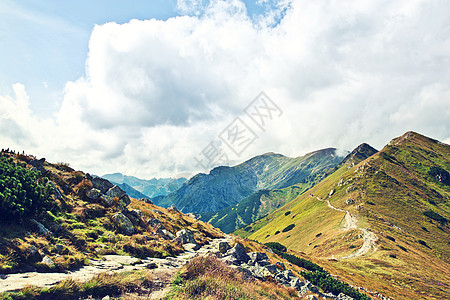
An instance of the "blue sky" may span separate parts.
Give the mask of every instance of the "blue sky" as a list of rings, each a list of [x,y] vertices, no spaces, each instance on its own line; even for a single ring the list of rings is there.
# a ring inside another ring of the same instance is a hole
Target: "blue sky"
[[[271,150],[295,157],[326,146],[350,150],[365,141],[379,148],[393,138],[411,129],[450,143],[450,3],[438,0],[349,1],[261,0],[257,1],[223,0],[46,1],[28,0],[17,1],[1,0],[0,8],[0,145],[46,157],[51,161],[67,161],[77,168],[98,174],[115,171],[147,178],[205,171],[196,164],[196,159],[211,142],[230,154],[234,163]],[[281,117],[270,121],[264,130],[255,129],[258,138],[238,157],[219,138],[237,116],[246,121],[245,109],[261,91],[265,91],[283,112]]]

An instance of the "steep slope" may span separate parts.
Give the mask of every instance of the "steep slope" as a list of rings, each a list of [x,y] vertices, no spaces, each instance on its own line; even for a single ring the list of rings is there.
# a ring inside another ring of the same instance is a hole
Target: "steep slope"
[[[326,266],[330,272],[366,288],[384,291],[388,295],[396,299],[444,299],[450,291],[450,267],[448,259],[450,255],[450,187],[446,179],[450,170],[450,146],[413,132],[409,132],[393,140],[379,152],[359,163],[344,164],[332,174],[308,191],[275,212],[251,225],[249,238],[264,242],[279,242],[291,249],[308,254]],[[247,231],[238,233],[248,235]]]
[[[183,212],[203,213],[218,210],[238,203],[258,190],[267,189],[280,189],[298,183],[305,183],[310,181],[315,174],[338,164],[343,158],[336,156],[336,150],[331,148],[313,152],[301,157],[293,158],[286,157],[280,154],[269,153],[255,157],[239,165],[232,167],[218,167],[211,170],[209,174],[197,174],[176,191],[164,197],[151,199],[158,205],[165,207],[173,204]]]
[[[107,254],[127,254],[139,257],[162,257],[173,256],[184,251],[181,243],[172,236],[182,229],[190,230],[197,243],[203,245],[214,237],[222,236],[221,232],[210,225],[194,219],[177,211],[160,207],[130,198],[124,191],[107,180],[74,170],[66,164],[52,164],[42,159],[37,159],[30,155],[16,154],[8,150],[0,152],[0,273],[45,272],[61,272],[82,266],[91,259]]]
[[[139,192],[143,194],[148,198],[159,196],[164,196],[178,189],[188,179],[184,178],[153,178],[149,180],[141,179],[133,176],[129,176],[118,173],[113,173],[111,174],[106,174],[101,177],[116,183],[119,184],[126,184]]]
[[[237,204],[222,209],[218,211],[202,213],[198,217],[203,221],[207,222],[227,233],[229,233],[243,226],[243,231],[252,229],[245,226],[276,210],[295,198],[322,179],[336,170],[341,166],[345,164],[347,167],[351,167],[362,160],[371,156],[378,151],[369,145],[364,143],[359,146],[344,158],[344,160],[337,166],[330,170],[327,165],[325,169],[317,169],[311,173],[309,177],[302,182],[282,189],[264,190],[260,190],[246,198]]]

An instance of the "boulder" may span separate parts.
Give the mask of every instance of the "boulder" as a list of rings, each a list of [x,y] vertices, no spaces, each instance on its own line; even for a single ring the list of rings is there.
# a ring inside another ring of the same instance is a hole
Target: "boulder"
[[[102,194],[100,190],[95,188],[93,188],[88,191],[87,191],[86,195],[89,199],[93,200],[97,200],[101,195],[102,197]]]
[[[269,259],[266,253],[258,252],[251,252],[247,254],[250,258],[252,261],[256,262],[260,261],[267,260]]]
[[[192,252],[197,250],[201,248],[200,247],[198,244],[194,243],[187,243],[182,245],[185,251],[187,251]]]
[[[283,270],[285,270],[286,269],[284,263],[282,262],[276,262],[275,265],[278,269]]]
[[[335,191],[334,190],[333,188],[329,193],[328,195],[329,197],[333,195]]]
[[[33,225],[35,229],[38,233],[46,236],[50,236],[54,234],[44,226],[44,225],[37,221],[33,219],[30,219],[31,224]]]
[[[276,274],[278,271],[278,269],[275,264],[269,264],[271,265],[267,265],[263,267],[270,272],[272,274]]]
[[[126,192],[118,186],[116,185],[114,185],[114,186],[107,190],[106,195],[112,198],[114,198],[116,197],[120,199],[125,195],[126,195]]]
[[[256,266],[250,266],[249,265],[248,270],[250,270],[253,275],[253,277],[263,280],[266,280],[267,277],[272,277],[272,273],[264,267]]]
[[[172,205],[167,209],[174,211],[175,212],[179,212],[179,210],[174,206],[176,205]]]
[[[99,202],[104,206],[106,207],[110,207],[114,205],[115,204],[114,199],[110,197],[105,195],[101,195],[99,198]]]
[[[162,231],[168,238],[168,239],[172,240],[176,238],[176,236],[174,235],[169,231],[165,229],[162,229]]]
[[[135,231],[135,229],[132,223],[123,213],[120,212],[115,214],[110,218],[118,231],[126,235],[132,235]]]
[[[130,214],[137,218],[142,220],[143,216],[143,214],[141,210],[137,209],[132,209],[131,211],[130,209]]]
[[[108,190],[114,186],[112,183],[107,180],[100,177],[95,177],[91,179],[91,181],[93,185],[93,187],[101,191],[102,194],[105,194]]]
[[[131,199],[126,193],[125,195],[120,198],[120,200],[126,205],[124,206],[128,206],[131,203]]]
[[[53,267],[55,264],[53,260],[48,256],[44,256],[43,260],[42,258],[42,263],[48,266],[49,267]]]
[[[354,200],[349,198],[349,199],[346,200],[346,204],[349,205],[354,204]]]
[[[197,242],[195,241],[193,233],[189,230],[186,229],[182,229],[176,233],[176,238],[175,240],[179,243],[183,245],[189,243],[193,243],[197,244]]]
[[[150,199],[146,198],[141,198],[137,200],[150,204],[154,204],[153,203]]]
[[[149,226],[156,227],[160,225],[162,225],[163,226],[160,220],[153,218],[149,218],[147,222],[148,227]]]
[[[222,241],[223,242],[219,242],[218,247],[219,252],[223,254],[227,252],[231,247],[228,242]]]
[[[53,189],[53,193],[56,199],[60,200],[64,198],[63,197],[61,193],[57,187],[54,182],[50,181],[48,183]]]
[[[226,254],[227,256],[231,256],[236,259],[239,264],[242,263],[247,263],[250,259],[250,258],[245,251],[245,249],[238,243],[236,243],[234,247],[227,251]]]

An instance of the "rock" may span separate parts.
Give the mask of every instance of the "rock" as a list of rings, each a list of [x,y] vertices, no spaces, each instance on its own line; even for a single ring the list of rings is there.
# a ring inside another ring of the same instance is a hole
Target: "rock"
[[[137,200],[150,204],[154,204],[153,203],[150,199],[146,198],[141,198]]]
[[[311,300],[317,300],[316,296],[312,295],[308,295],[307,294],[306,299]]]
[[[193,233],[189,230],[185,229],[182,229],[176,233],[176,241],[183,245],[189,243],[193,243],[197,244],[197,242],[195,241]]]
[[[352,300],[355,299],[343,293],[340,293],[337,297],[338,300]]]
[[[93,185],[93,187],[101,191],[102,194],[105,194],[108,190],[114,186],[112,183],[107,180],[100,177],[95,177],[91,179],[91,181]]]
[[[275,264],[269,264],[271,265],[267,265],[263,267],[270,272],[272,274],[276,274],[278,271],[278,269]]]
[[[179,212],[179,210],[174,206],[176,205],[172,205],[167,209],[174,211],[175,212]]]
[[[87,197],[92,200],[96,200],[102,195],[101,191],[95,188],[93,188],[89,190],[86,194]]]
[[[347,188],[346,191],[347,194],[351,192],[356,190],[356,186],[353,184]]]
[[[262,260],[257,262],[256,261],[255,265],[264,266],[270,265],[271,264],[269,260]],[[249,262],[250,264],[250,261]]]
[[[169,231],[170,235],[171,236],[167,235],[168,232],[164,227],[162,223],[161,225],[156,227],[156,234],[157,234],[162,238],[166,240],[172,240],[174,236]]]
[[[175,239],[177,237],[174,235],[169,231],[165,229],[162,229],[162,232],[171,240]]]
[[[328,195],[329,197],[333,195],[334,193],[334,189],[332,189],[329,193]]]
[[[106,296],[105,296],[100,300],[110,300],[110,296],[108,295]]]
[[[161,211],[156,209],[153,209],[152,212],[156,214],[163,215],[165,214]]]
[[[125,195],[126,195],[126,192],[118,186],[116,185],[114,185],[114,186],[107,190],[106,195],[112,198],[114,198],[116,197],[120,199]]]
[[[54,234],[44,226],[44,225],[37,221],[33,219],[30,219],[30,221],[37,231],[38,233],[46,236],[50,236]]]
[[[132,235],[135,231],[135,229],[132,223],[123,213],[120,212],[115,214],[111,217],[111,219],[118,231],[126,235]]]
[[[354,200],[349,198],[349,199],[346,200],[346,204],[349,205],[354,204]]]
[[[124,196],[119,199],[126,205],[124,206],[128,206],[131,202],[131,201],[130,197],[126,194]]]
[[[55,249],[58,254],[62,254],[65,249],[65,246],[61,244],[56,244],[55,247]]]
[[[238,243],[236,243],[234,247],[227,251],[226,253],[227,257],[228,255],[233,257],[237,260],[238,264],[243,263],[241,262],[247,263],[250,259],[250,258],[245,251],[245,249]]]
[[[162,225],[161,221],[157,219],[153,218],[149,218],[147,222],[147,225],[150,226],[155,227],[159,225]]]
[[[219,252],[223,254],[227,252],[231,247],[228,242],[221,241],[223,242],[219,242],[218,247]]]
[[[267,277],[272,277],[272,274],[267,268],[258,266],[249,266],[248,269],[252,273],[254,277],[262,280],[266,280]]]
[[[185,243],[187,244],[183,244],[183,249],[184,247],[185,251],[189,251],[192,252],[197,250],[201,248],[200,247],[197,243]]]
[[[152,262],[148,263],[145,267],[148,269],[154,269],[158,268],[158,265],[156,263]]]
[[[296,290],[300,290],[302,286],[306,285],[298,278],[294,278],[294,279],[289,282],[291,283],[289,283],[291,287],[295,288]]]
[[[49,181],[48,184],[52,187],[54,192],[52,193],[54,194],[56,199],[60,200],[64,198],[63,197],[61,193],[55,184],[51,181]]]
[[[44,172],[45,172],[44,166],[45,158],[42,158],[38,160],[37,159],[33,159],[27,163],[31,165],[39,171]]]
[[[256,252],[251,252],[247,254],[250,258],[252,261],[256,262],[266,260],[268,260],[268,257],[266,253]]]
[[[110,207],[114,205],[115,204],[114,199],[110,197],[105,195],[101,195],[99,198],[99,202],[104,206],[106,207]]]
[[[137,209],[132,209],[131,211],[130,209],[130,214],[139,219],[142,220],[143,216],[143,214],[141,210]]]
[[[53,260],[48,256],[44,256],[43,260],[42,258],[42,263],[48,266],[49,267],[54,267],[55,264]]]

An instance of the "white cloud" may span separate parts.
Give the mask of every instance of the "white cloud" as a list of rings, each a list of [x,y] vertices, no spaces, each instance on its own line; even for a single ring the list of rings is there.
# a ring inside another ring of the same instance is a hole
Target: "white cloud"
[[[86,67],[86,77],[67,83],[64,98],[53,120],[38,120],[27,107],[28,100],[22,85],[15,86],[15,97],[0,97],[0,120],[2,144],[46,156],[54,161],[65,160],[79,168],[100,174],[116,171],[143,177],[172,176],[185,171],[199,170],[194,158],[236,117],[261,90],[265,90],[284,112],[282,116],[270,122],[265,132],[258,131],[259,138],[244,153],[240,160],[264,152],[273,151],[293,156],[330,146],[351,150],[363,141],[380,148],[392,138],[411,129],[448,142],[450,135],[450,38],[448,34],[450,5],[441,1],[291,1],[278,1],[280,6],[257,20],[248,18],[243,2],[215,0],[206,5],[203,1],[177,1],[178,9],[188,15],[162,21],[153,19],[144,21],[133,20],[126,24],[110,23],[95,27],[91,36]],[[6,132],[7,126],[15,129]]]

